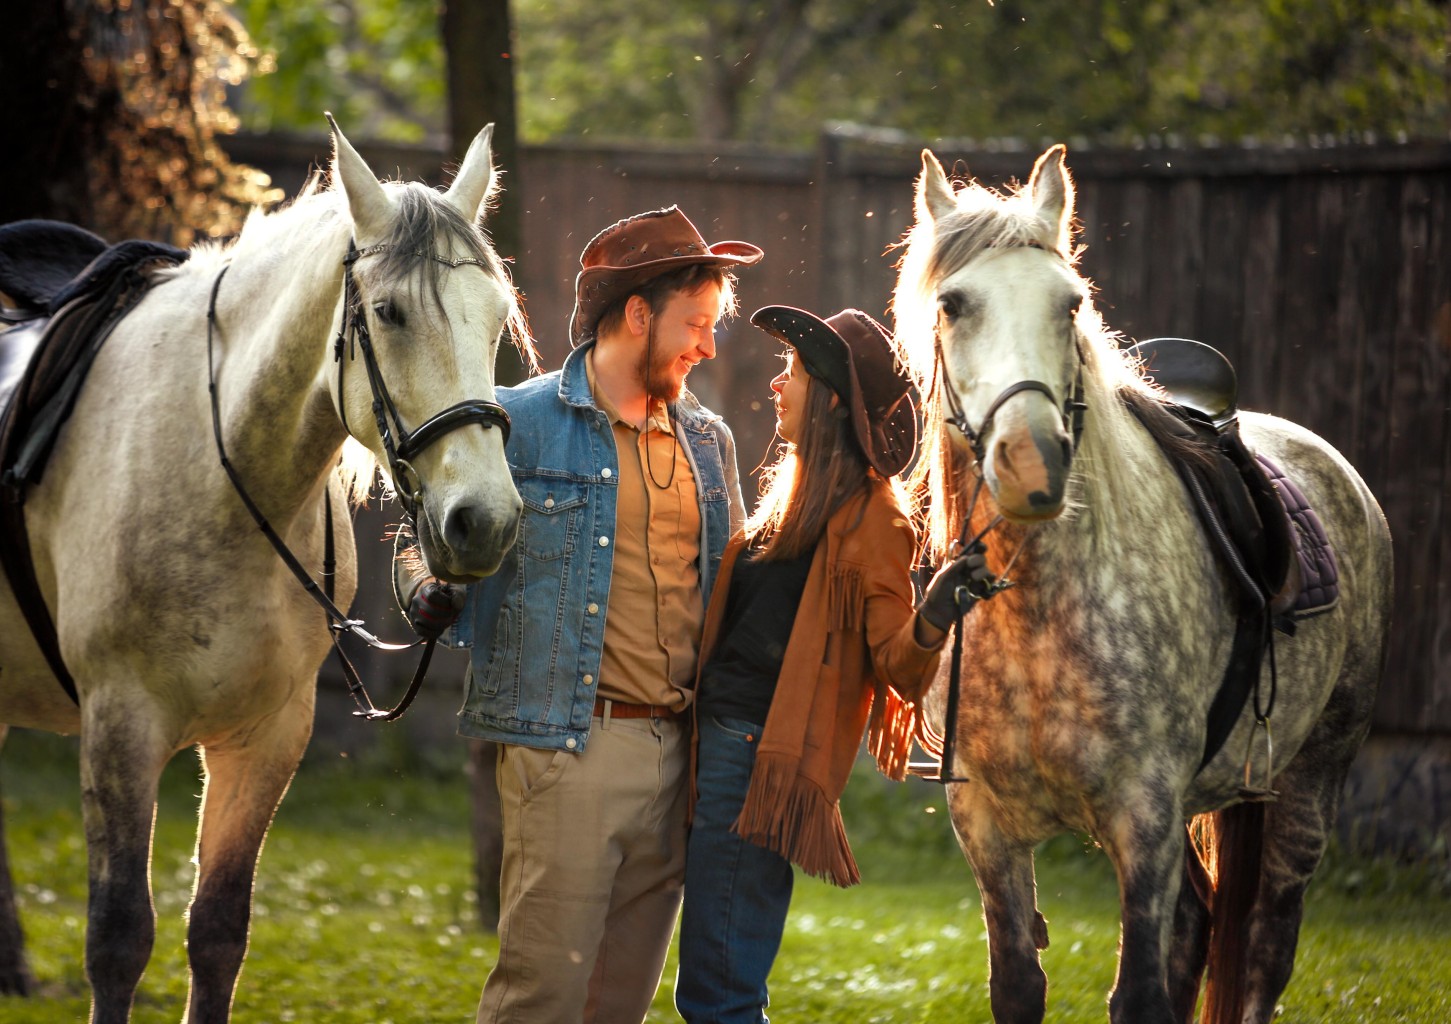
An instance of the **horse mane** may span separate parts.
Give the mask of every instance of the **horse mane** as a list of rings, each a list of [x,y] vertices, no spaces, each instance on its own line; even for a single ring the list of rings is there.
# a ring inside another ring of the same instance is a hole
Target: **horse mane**
[[[919,199],[916,222],[900,244],[899,275],[893,297],[894,343],[899,359],[914,379],[923,398],[924,439],[918,459],[908,478],[912,514],[919,526],[924,561],[943,562],[961,530],[975,486],[976,467],[971,453],[951,439],[936,353],[938,283],[990,249],[1023,246],[1042,249],[1062,259],[1082,284],[1084,299],[1076,319],[1077,344],[1083,361],[1084,398],[1088,405],[1083,433],[1075,456],[1064,517],[1085,517],[1095,540],[1110,545],[1119,512],[1132,506],[1132,477],[1143,460],[1160,458],[1157,451],[1143,445],[1129,403],[1149,410],[1151,423],[1165,400],[1160,389],[1146,378],[1141,365],[1123,352],[1121,335],[1107,328],[1092,301],[1093,285],[1076,268],[1082,249],[1059,249],[1056,228],[1037,215],[1024,185],[998,191],[970,181],[955,188],[956,210],[934,221]]]

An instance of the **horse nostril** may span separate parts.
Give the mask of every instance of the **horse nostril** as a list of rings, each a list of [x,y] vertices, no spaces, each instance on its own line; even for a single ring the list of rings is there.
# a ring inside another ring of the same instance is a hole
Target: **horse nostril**
[[[478,506],[464,506],[451,510],[446,517],[442,533],[444,542],[455,551],[466,550],[472,546],[481,531],[488,527],[488,518]]]
[[[1006,440],[1001,440],[995,445],[994,460],[996,469],[999,475],[1010,475],[1012,471],[1012,460],[1010,454],[1010,443]]]

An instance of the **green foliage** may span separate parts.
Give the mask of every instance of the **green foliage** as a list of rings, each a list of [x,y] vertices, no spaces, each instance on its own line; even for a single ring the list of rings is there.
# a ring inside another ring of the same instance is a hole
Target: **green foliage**
[[[445,86],[443,54],[439,36],[440,2],[433,0],[234,0],[234,9],[260,53],[251,81],[239,94],[237,105],[242,126],[251,131],[286,130],[323,131],[323,111],[331,110],[351,135],[414,142],[430,137],[438,141],[443,131]]]
[[[233,1013],[236,1023],[412,1024],[470,1018],[498,942],[477,928],[471,884],[467,797],[461,742],[455,756],[423,763],[392,750],[358,761],[314,752],[305,760],[271,830],[258,873],[252,938]],[[988,1021],[986,944],[977,889],[950,836],[940,789],[930,784],[890,785],[861,764],[843,802],[865,884],[846,891],[799,876],[784,942],[771,983],[773,1015],[792,1020],[918,1024],[948,1020]],[[1451,946],[1451,878],[1444,863],[1405,866],[1334,854],[1310,891],[1295,975],[1284,998],[1287,1019],[1333,1023],[1451,1020],[1451,993],[1443,951]],[[89,1000],[82,968],[85,913],[85,853],[81,837],[75,741],[15,729],[1,757],[12,867],[40,996],[25,1001],[0,997],[0,1018],[11,1024],[84,1020]],[[1118,924],[1115,880],[1106,858],[1083,839],[1067,835],[1037,850],[1038,903],[1049,921],[1051,944],[1041,957],[1050,981],[1050,1019],[1101,1022],[1115,970]],[[186,990],[183,913],[190,896],[198,768],[194,755],[177,757],[163,776],[152,863],[158,940],[132,1016],[136,1024],[162,1024],[180,1019]],[[648,1021],[673,1022],[674,953]]]
[[[736,139],[809,145],[825,122],[845,120],[896,128],[922,137],[1129,140],[1150,135],[1237,137],[1369,133],[1444,138],[1451,123],[1446,50],[1451,17],[1443,0],[837,0],[787,0],[771,4],[709,0],[514,0],[520,125],[529,142],[560,138]],[[413,140],[441,131],[445,69],[432,0],[235,0],[237,12],[276,70],[256,77],[242,94],[241,115],[247,128],[316,128],[322,107],[340,111],[371,135]]]

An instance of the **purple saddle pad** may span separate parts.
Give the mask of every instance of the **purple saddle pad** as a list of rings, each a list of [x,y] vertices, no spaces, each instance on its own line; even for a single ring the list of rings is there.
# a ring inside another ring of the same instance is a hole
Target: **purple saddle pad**
[[[1338,566],[1336,556],[1320,519],[1303,492],[1273,461],[1260,453],[1256,458],[1273,484],[1293,528],[1292,535],[1302,581],[1301,589],[1291,613],[1297,617],[1325,611],[1334,606],[1339,597]]]

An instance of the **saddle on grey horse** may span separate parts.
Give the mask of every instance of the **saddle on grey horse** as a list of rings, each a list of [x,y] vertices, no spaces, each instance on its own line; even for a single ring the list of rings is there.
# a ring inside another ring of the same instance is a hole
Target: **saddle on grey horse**
[[[116,324],[139,301],[149,287],[147,271],[158,264],[177,264],[189,257],[187,251],[159,243],[132,240],[109,247],[100,237],[69,224],[31,219],[0,226],[0,292],[7,298],[0,320],[13,326],[0,331],[0,563],[49,665],[73,700],[77,699],[76,688],[61,658],[53,624],[34,575],[23,509],[27,488],[40,480],[45,464],[95,357]]]
[[[1261,666],[1275,629],[1293,635],[1296,620],[1329,609],[1338,599],[1338,575],[1334,553],[1318,517],[1301,490],[1268,458],[1251,452],[1240,437],[1237,420],[1237,380],[1231,364],[1215,348],[1190,339],[1160,338],[1142,342],[1129,349],[1144,365],[1149,376],[1168,394],[1169,402],[1158,407],[1169,415],[1158,415],[1133,403],[1129,404],[1173,464],[1191,496],[1196,511],[1222,563],[1235,583],[1240,602],[1236,630],[1228,665],[1211,707],[1201,769],[1220,750],[1254,691],[1257,697]],[[1184,458],[1185,446],[1171,443],[1175,439],[1197,441],[1195,458]]]

